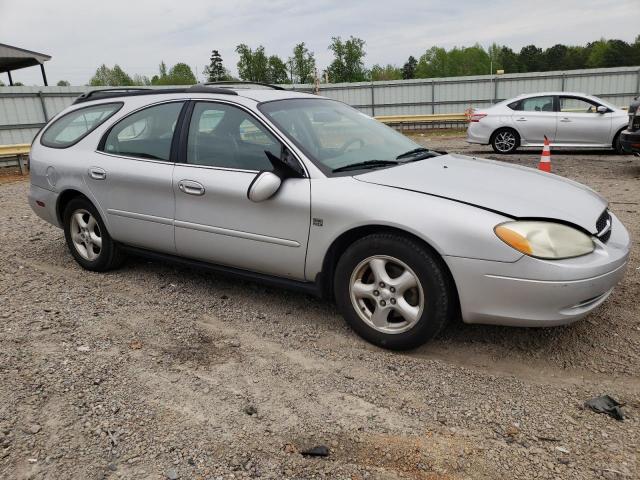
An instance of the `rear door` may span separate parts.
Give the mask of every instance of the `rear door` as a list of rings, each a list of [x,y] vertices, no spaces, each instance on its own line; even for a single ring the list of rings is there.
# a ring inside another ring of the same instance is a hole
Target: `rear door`
[[[148,106],[129,115],[114,125],[103,138],[86,173],[86,183],[106,214],[109,230],[113,238],[123,243],[148,249],[171,253],[175,253],[174,229],[173,224],[174,202],[172,179],[174,164],[171,153],[177,123],[184,101],[173,101]]]
[[[173,176],[173,189],[175,197],[175,232],[176,248],[179,255],[252,271],[303,280],[310,219],[310,178],[289,178],[283,181],[279,191],[270,199],[256,203],[248,199],[247,190],[259,171],[273,170],[265,151],[280,157],[283,145],[277,136],[247,110],[225,102],[200,101],[194,103],[190,119],[184,126],[189,130],[182,134],[181,157],[175,168]]]
[[[531,97],[520,100],[514,107],[514,112],[512,116],[514,123],[522,138],[522,143],[531,144],[543,144],[545,134],[552,141],[556,138],[557,118],[557,113],[554,107],[554,95],[545,96]]]
[[[559,107],[558,128],[557,132],[556,143],[576,144],[587,145],[608,145],[611,134],[613,112],[599,113],[597,111],[599,104],[595,102],[585,98],[573,96],[559,96]]]

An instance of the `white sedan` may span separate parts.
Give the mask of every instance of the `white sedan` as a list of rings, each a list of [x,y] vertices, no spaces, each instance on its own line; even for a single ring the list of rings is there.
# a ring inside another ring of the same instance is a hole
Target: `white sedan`
[[[620,141],[620,133],[626,128],[628,121],[627,112],[597,97],[581,93],[563,92],[550,92],[546,93],[525,94],[515,98],[503,101],[488,108],[475,110],[471,116],[467,134],[467,142],[479,144],[491,144],[496,153],[512,153],[519,147],[542,147],[545,135],[555,147],[582,148],[602,148],[613,149],[618,153],[623,153]]]

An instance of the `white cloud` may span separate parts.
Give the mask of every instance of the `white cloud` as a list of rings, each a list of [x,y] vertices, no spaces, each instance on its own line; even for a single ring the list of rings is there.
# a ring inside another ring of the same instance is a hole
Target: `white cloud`
[[[366,40],[366,64],[383,63],[402,64],[409,55],[417,56],[433,45],[448,47],[478,43],[486,46],[493,42],[509,45],[516,50],[531,43],[545,48],[556,43],[581,44],[603,37],[632,41],[640,31],[637,21],[640,16],[640,3],[636,0],[594,0],[587,2],[578,0],[525,2],[502,0],[486,2],[467,0],[446,3],[432,0],[354,1],[319,0],[312,2],[297,0],[273,0],[267,3],[251,0],[222,1],[194,0],[180,2],[163,0],[94,2],[66,0],[46,2],[30,0],[0,0],[0,42],[50,54],[53,58],[46,66],[50,83],[64,78],[75,84],[86,84],[99,64],[119,64],[130,74],[154,75],[161,59],[170,65],[182,60],[201,72],[213,48],[220,50],[227,67],[234,71],[237,59],[234,49],[237,44],[264,45],[268,53],[288,57],[295,43],[302,41],[315,53],[320,66],[325,67],[332,59],[327,49],[331,36],[357,36]],[[29,84],[40,82],[39,69],[32,68],[14,72],[14,79]]]

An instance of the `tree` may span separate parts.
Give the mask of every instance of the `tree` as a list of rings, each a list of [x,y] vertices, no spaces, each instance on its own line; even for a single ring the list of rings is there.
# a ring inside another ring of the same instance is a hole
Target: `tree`
[[[224,67],[222,58],[218,50],[212,50],[210,59],[210,63],[204,69],[204,73],[208,82],[212,82],[228,80],[230,79],[230,75]]]
[[[389,64],[385,66],[375,65],[371,68],[370,75],[372,81],[398,80],[403,78],[403,71],[399,68],[393,65]]]
[[[159,75],[154,75],[150,82],[153,85],[192,85],[198,82],[190,67],[184,63],[177,63],[168,71],[165,63],[162,61],[159,66]],[[147,77],[140,77],[139,80],[143,84]]]
[[[410,56],[407,61],[404,65],[402,69],[402,79],[411,79],[415,78],[416,74],[417,61],[414,56]]]
[[[442,77],[447,76],[447,70],[448,56],[446,50],[443,48],[434,46],[427,50],[419,59],[416,68],[416,78]]]
[[[268,83],[269,79],[269,60],[262,45],[253,50],[245,44],[241,44],[236,47],[236,51],[240,56],[237,66],[239,75],[242,80],[257,82]]]
[[[1,79],[0,82],[0,87],[6,86],[5,85],[2,81]]]
[[[530,72],[543,71],[544,63],[544,59],[542,54],[542,50],[534,45],[529,45],[522,48],[519,55],[519,62],[522,67],[524,72]]]
[[[284,84],[290,81],[288,77],[287,67],[283,60],[276,56],[277,55],[273,55],[268,58],[268,68],[267,81],[264,83],[279,84]]]
[[[59,86],[70,86],[70,82],[65,80],[59,80],[56,85]]]
[[[293,56],[289,58],[289,64],[291,68],[291,81],[295,83],[309,84],[314,82],[314,76],[316,64],[313,52],[310,52],[306,47],[304,42],[295,45],[293,52]]]
[[[365,40],[351,36],[349,40],[342,41],[341,37],[332,37],[332,42],[328,48],[334,53],[334,59],[327,69],[329,77],[329,81],[334,83],[341,82],[356,82],[366,80],[367,74],[363,60],[366,54],[364,50]]]
[[[140,86],[148,86],[152,84],[150,79],[146,76],[138,74],[133,75],[133,85]]]
[[[120,66],[116,64],[112,69],[103,64],[96,71],[89,83],[92,86],[129,86],[133,85],[133,81],[129,75],[122,70]]]

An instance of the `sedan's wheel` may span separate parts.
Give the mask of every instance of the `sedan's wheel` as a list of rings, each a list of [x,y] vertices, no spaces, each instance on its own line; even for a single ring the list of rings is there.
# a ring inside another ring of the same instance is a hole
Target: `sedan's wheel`
[[[122,262],[122,254],[118,246],[111,238],[101,218],[94,206],[86,198],[78,197],[71,200],[65,208],[63,216],[65,237],[68,247],[75,260],[85,269],[96,271],[105,271],[116,267]]]
[[[493,136],[491,141],[492,147],[496,153],[506,154],[514,152],[517,148],[519,144],[519,140],[518,136],[516,132],[510,129],[503,129],[497,131]]]
[[[416,274],[403,262],[396,258],[382,255],[375,255],[365,259],[354,269],[350,282],[350,294],[352,305],[363,321],[376,330],[385,333],[399,333],[411,329],[418,321],[424,308],[424,294],[422,286]]]
[[[359,335],[374,344],[391,349],[407,349],[417,347],[436,335],[455,312],[455,290],[444,265],[437,255],[418,241],[399,235],[388,233],[368,235],[353,243],[342,255],[336,268],[334,283],[336,300],[346,320]]]

